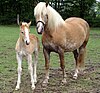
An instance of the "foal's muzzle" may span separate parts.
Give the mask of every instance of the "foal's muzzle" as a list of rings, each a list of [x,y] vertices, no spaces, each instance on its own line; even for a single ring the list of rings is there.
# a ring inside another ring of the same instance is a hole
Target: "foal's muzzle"
[[[26,41],[26,45],[29,45],[29,42]]]
[[[36,30],[37,28],[37,33],[39,34],[43,34],[42,33],[44,30],[44,24],[45,26],[44,22],[40,21],[37,22]]]

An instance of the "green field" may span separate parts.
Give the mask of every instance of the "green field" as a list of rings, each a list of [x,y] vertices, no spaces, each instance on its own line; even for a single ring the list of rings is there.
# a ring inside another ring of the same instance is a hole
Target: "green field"
[[[36,89],[34,91],[31,91],[31,87],[30,76],[27,69],[28,68],[26,60],[23,60],[23,66],[21,89],[18,91],[14,91],[17,79],[17,66],[15,49],[15,45],[17,40],[19,36],[19,27],[17,26],[0,26],[0,93],[96,93],[100,93],[100,28],[92,28],[90,34],[90,38],[87,47],[87,51],[85,63],[85,67],[84,74],[80,74],[78,79],[73,81],[72,76],[75,66],[75,64],[74,59],[72,53],[65,53],[66,70],[67,78],[67,84],[63,85],[61,83],[62,77],[62,73],[59,68],[59,59],[57,54],[56,53],[52,53],[51,55],[50,70],[50,78],[49,83],[46,87],[42,87],[41,85],[44,78],[45,73],[44,66],[44,58],[42,50],[41,37],[41,36],[37,34],[34,27],[32,25],[31,28],[31,33],[32,33],[36,34],[39,38],[40,42],[40,47],[41,45],[39,56],[38,68],[37,69],[38,81],[36,85]]]

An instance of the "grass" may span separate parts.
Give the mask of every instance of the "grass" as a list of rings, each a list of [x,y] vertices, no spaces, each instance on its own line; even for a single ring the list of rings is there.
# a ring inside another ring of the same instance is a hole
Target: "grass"
[[[38,66],[37,70],[38,78],[38,84],[37,82],[35,93],[93,93],[100,92],[100,29],[94,28],[92,28],[90,34],[90,38],[87,47],[87,56],[85,62],[85,72],[87,72],[83,75],[80,75],[78,80],[74,80],[72,79],[72,75],[75,65],[72,53],[65,53],[66,72],[68,77],[67,78],[68,83],[65,85],[61,85],[62,74],[61,71],[58,70],[59,66],[59,59],[57,54],[56,53],[52,53],[51,55],[50,70],[50,80],[48,85],[45,89],[40,86],[42,81],[44,77],[44,58],[42,50],[41,38],[40,34],[39,36],[32,25],[31,29],[31,33],[32,33],[36,34],[39,37],[41,49],[40,50]],[[30,77],[28,73],[27,67],[27,63],[24,59],[23,62],[23,66],[22,79],[21,90],[17,91],[14,91],[16,83],[17,77],[17,66],[15,50],[15,45],[17,40],[19,36],[19,27],[17,26],[0,26],[0,93],[30,93],[32,92],[30,88],[31,87],[30,82]]]

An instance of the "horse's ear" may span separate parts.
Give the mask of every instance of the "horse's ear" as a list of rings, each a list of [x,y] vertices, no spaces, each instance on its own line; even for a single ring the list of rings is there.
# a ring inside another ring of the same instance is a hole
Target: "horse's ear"
[[[34,2],[34,6],[36,6],[39,2],[40,1],[36,0]]]
[[[31,24],[31,20],[28,24],[29,27]]]
[[[46,8],[48,6],[49,2],[50,1],[46,0]]]

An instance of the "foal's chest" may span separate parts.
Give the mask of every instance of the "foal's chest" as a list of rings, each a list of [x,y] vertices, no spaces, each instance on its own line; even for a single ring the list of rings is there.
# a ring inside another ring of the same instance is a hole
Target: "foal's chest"
[[[26,49],[22,48],[19,52],[20,55],[26,56],[27,54],[27,53]]]

